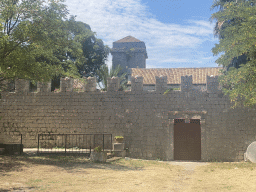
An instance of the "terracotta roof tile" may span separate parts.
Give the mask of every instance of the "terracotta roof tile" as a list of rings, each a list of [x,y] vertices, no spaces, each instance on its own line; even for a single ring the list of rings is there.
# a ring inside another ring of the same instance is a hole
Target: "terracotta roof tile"
[[[180,84],[181,82],[181,76],[192,75],[192,83],[195,84],[206,84],[206,76],[212,76],[210,75],[216,76],[220,75],[219,72],[222,68],[223,67],[213,67],[211,68],[147,68],[149,69],[141,68],[132,68],[131,71],[131,76],[133,77],[137,76],[141,76],[145,79],[143,79],[143,84],[147,84],[149,85],[154,84],[156,83],[155,78],[155,76],[159,76],[164,75],[162,76],[167,76],[167,84]],[[127,83],[130,84],[130,82]]]
[[[115,41],[115,43],[119,43],[132,42],[143,42],[131,36],[126,36],[128,37],[125,37],[117,41]]]

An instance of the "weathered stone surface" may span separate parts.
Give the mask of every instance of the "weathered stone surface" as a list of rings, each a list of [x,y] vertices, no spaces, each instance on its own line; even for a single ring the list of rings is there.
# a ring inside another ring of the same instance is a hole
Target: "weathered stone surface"
[[[113,151],[120,151],[124,150],[124,143],[113,143]]]
[[[91,152],[90,156],[90,160],[96,162],[106,162],[107,158],[107,153],[105,152]]]
[[[251,143],[248,147],[245,154],[244,159],[245,161],[249,161],[248,160],[254,163],[256,163],[256,141],[255,141]]]
[[[219,160],[238,161],[244,158],[243,156],[249,144],[256,139],[256,116],[255,109],[239,108],[235,109],[231,109],[228,97],[219,97],[219,93],[195,90],[193,85],[187,84],[192,87],[187,88],[183,91],[171,91],[166,94],[156,91],[151,92],[143,91],[142,86],[143,79],[137,76],[137,79],[133,79],[132,83],[134,83],[133,90],[124,92],[116,91],[117,85],[110,85],[115,89],[105,92],[96,91],[96,78],[88,78],[85,92],[62,92],[58,93],[50,92],[33,93],[27,92],[28,88],[25,81],[22,82],[26,90],[16,93],[15,92],[2,94],[0,109],[2,118],[0,120],[0,143],[5,134],[4,139],[11,143],[18,141],[9,138],[18,137],[19,134],[23,134],[23,141],[24,147],[37,147],[37,138],[39,133],[85,133],[89,134],[100,133],[112,133],[114,143],[114,136],[121,135],[125,138],[125,148],[129,148],[129,156],[139,158],[173,160],[174,144],[174,119],[179,118],[188,120],[193,119],[200,119],[201,133],[201,155],[203,161],[214,160]],[[161,84],[160,88],[164,90],[165,84],[165,77],[157,81]],[[114,80],[112,83],[117,84]]]

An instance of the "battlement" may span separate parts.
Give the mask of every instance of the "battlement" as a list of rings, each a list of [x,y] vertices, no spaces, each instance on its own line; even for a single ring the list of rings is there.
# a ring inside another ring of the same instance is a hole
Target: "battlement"
[[[73,78],[72,78],[64,77],[66,78],[61,78],[60,81],[60,91],[63,92],[73,92]]]
[[[135,76],[137,77],[132,77],[131,80],[131,91],[134,92],[139,92],[143,91],[143,77]]]
[[[218,76],[215,77],[211,76],[206,76],[206,93],[216,93],[219,89]],[[60,92],[74,92],[74,79],[66,77],[60,79]],[[188,92],[194,89],[193,87],[192,76],[181,76],[180,92]],[[97,90],[96,87],[97,84],[96,77],[88,77],[85,84],[82,81],[81,87],[84,92],[93,92]],[[29,92],[29,80],[17,79],[15,82],[15,92],[21,94]],[[160,93],[164,93],[167,89],[167,76],[159,76],[161,77],[156,76],[155,92]],[[131,92],[143,92],[143,77],[135,76],[137,77],[131,77]],[[119,77],[113,77],[107,79],[107,92],[113,92],[118,91],[120,87],[120,81]],[[37,82],[37,92],[51,92],[51,82]]]
[[[181,86],[180,84],[181,91],[187,91],[191,90],[192,86],[192,75],[190,76],[182,76],[181,79]]]
[[[155,79],[156,77],[156,82],[155,89],[156,87],[156,92],[164,92],[167,88],[167,76],[159,76],[161,77],[156,76]]]
[[[87,80],[87,84],[85,86],[85,91],[90,92],[96,91],[96,86],[97,80],[96,82],[96,77],[88,77]]]
[[[207,76],[207,82],[206,86],[207,92],[212,93],[217,92],[218,90],[219,85],[218,80],[218,76],[215,77],[211,76]]]
[[[110,78],[110,76],[107,80],[107,91],[118,91],[120,87],[120,81],[118,77],[114,77]]]
[[[29,81],[24,79],[16,79],[15,82],[15,92],[18,93],[22,93],[20,94],[24,93],[29,92]]]

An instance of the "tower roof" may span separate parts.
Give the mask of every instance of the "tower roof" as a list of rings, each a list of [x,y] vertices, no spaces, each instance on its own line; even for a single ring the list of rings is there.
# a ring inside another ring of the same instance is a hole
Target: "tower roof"
[[[125,37],[117,41],[114,42],[116,43],[120,43],[133,42],[143,42],[131,36],[126,36],[128,37]]]

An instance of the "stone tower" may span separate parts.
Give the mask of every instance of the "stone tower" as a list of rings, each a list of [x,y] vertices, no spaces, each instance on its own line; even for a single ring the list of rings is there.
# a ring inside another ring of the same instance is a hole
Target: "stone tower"
[[[112,64],[114,68],[118,65],[122,66],[123,72],[128,72],[129,67],[130,68],[146,68],[146,60],[148,57],[147,55],[145,43],[131,36],[128,36],[124,38],[117,41],[113,42],[113,47],[111,51],[112,57]]]

